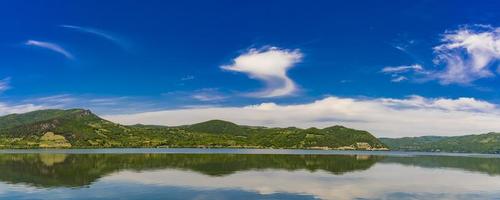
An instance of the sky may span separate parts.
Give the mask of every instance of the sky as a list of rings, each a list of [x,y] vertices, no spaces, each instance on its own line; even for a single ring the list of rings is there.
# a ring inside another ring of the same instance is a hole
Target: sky
[[[99,1],[95,0],[56,1],[20,1],[0,1],[0,115],[52,108],[86,108],[111,121],[127,124],[181,125],[216,119],[228,120],[240,124],[276,127],[324,127],[340,125],[367,130],[380,137],[394,137],[432,135],[460,135],[500,131],[500,2],[491,0],[475,1],[317,1],[278,0],[266,1],[152,1]]]

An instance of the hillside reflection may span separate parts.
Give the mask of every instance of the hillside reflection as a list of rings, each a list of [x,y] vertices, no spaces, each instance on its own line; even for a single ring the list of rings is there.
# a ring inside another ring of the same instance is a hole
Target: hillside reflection
[[[12,184],[20,183],[43,188],[58,187],[78,187],[87,186],[99,179],[113,173],[126,170],[137,171],[145,171],[165,169],[173,169],[193,172],[213,177],[220,177],[244,171],[259,170],[281,170],[292,171],[303,170],[314,172],[321,170],[333,175],[341,175],[347,173],[366,170],[378,163],[393,163],[430,168],[448,168],[488,174],[494,176],[500,175],[500,158],[457,157],[433,156],[398,157],[362,155],[273,155],[269,154],[263,155],[239,154],[0,154],[0,181]]]
[[[0,181],[11,183],[22,183],[39,187],[76,187],[85,186],[110,173],[126,170],[142,171],[147,170],[170,169],[188,170],[210,176],[223,176],[235,173],[240,171],[274,169],[293,171],[294,170],[307,170],[313,172],[319,170],[323,170],[337,175],[359,170],[367,170],[383,157],[360,155],[255,155],[233,154],[1,154],[0,159]]]

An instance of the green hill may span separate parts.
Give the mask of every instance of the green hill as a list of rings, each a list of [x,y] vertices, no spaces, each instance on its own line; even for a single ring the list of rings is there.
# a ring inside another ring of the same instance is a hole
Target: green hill
[[[75,116],[79,114],[86,114],[84,113],[90,114],[90,111],[79,109],[63,110],[51,109],[49,110],[45,110],[35,111],[23,114],[13,114],[0,117],[0,125],[1,129],[8,129],[27,124],[31,124],[36,123],[52,120],[53,119],[70,117]]]
[[[244,135],[248,135],[248,128],[246,127],[240,126],[234,123],[221,120],[211,120],[209,121],[203,122],[191,125],[184,126],[185,129],[190,131],[197,132],[201,132],[215,134],[224,134],[239,135],[243,136]]]
[[[500,153],[500,133],[486,133],[488,134],[471,135],[447,137],[431,136],[396,138],[379,138],[383,143],[389,146],[389,148],[393,150],[410,151],[444,152],[478,153]]]
[[[291,128],[272,128],[248,126],[243,126],[220,120],[213,120],[196,124],[174,127],[147,125],[139,125],[127,126],[118,124],[102,119],[88,110],[78,109],[68,110],[44,110],[21,114],[16,114],[0,117],[0,148],[61,148],[66,147],[81,148],[132,147],[223,147],[246,148],[285,148],[308,149],[350,149],[385,150],[386,146],[368,132],[337,126],[322,129],[312,128],[307,129]]]
[[[54,110],[44,110],[31,112],[23,114],[14,114],[0,117],[0,144],[5,147],[22,148],[27,148],[39,146],[44,146],[41,142],[43,139],[52,134],[52,138],[57,138],[61,136],[74,146],[90,146],[94,142],[109,138],[111,141],[118,136],[125,133],[130,129],[125,126],[119,125],[100,118],[88,110],[79,109],[61,110]]]

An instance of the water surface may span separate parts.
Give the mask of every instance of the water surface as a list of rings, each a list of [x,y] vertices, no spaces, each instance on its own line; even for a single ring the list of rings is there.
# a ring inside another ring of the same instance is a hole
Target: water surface
[[[107,149],[103,150],[0,150],[0,199],[197,199],[372,199],[500,199],[500,157],[496,155],[456,154],[440,154],[391,152],[272,150],[197,149]]]

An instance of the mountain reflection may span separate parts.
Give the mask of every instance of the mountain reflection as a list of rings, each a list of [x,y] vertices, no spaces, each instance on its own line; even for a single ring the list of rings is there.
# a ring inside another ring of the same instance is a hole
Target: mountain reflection
[[[294,171],[295,170],[307,170],[313,172],[319,170],[327,171],[332,174],[341,174],[359,170],[366,170],[383,158],[379,156],[355,155],[256,155],[234,154],[0,154],[0,181],[16,184],[21,183],[39,187],[77,187],[89,185],[98,179],[111,173],[126,170],[142,171],[146,170],[173,169],[188,170],[211,176],[224,176],[240,171],[274,169]]]
[[[404,165],[415,166],[430,168],[447,168],[458,169],[473,172],[478,172],[485,173],[491,175],[500,175],[500,158],[469,157],[438,156],[416,156],[414,157],[388,157],[384,158],[381,162],[388,163],[396,163]]]
[[[263,155],[241,154],[0,154],[0,181],[12,184],[20,183],[43,188],[58,187],[77,187],[88,186],[98,179],[113,173],[126,170],[137,171],[145,171],[167,169],[190,171],[213,177],[220,177],[244,171],[259,170],[285,170],[289,171],[306,170],[310,172],[321,170],[334,175],[340,175],[351,172],[367,170],[378,162],[385,163],[394,163],[417,166],[428,168],[451,168],[488,174],[493,176],[500,175],[500,158],[459,157],[433,156],[398,157],[362,155],[275,155],[267,154]]]

